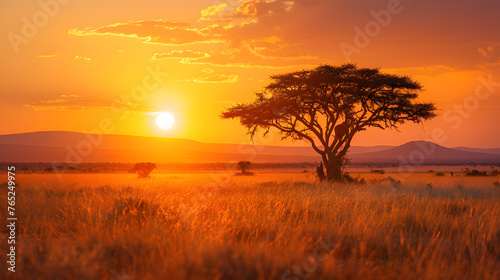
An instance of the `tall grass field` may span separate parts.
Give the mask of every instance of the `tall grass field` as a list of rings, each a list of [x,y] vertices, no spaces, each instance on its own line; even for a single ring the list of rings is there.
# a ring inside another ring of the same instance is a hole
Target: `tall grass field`
[[[7,279],[289,279],[500,279],[500,188],[494,185],[495,177],[436,176],[423,173],[414,174],[399,183],[384,179],[386,175],[367,174],[370,180],[364,184],[329,184],[317,182],[313,175],[304,173],[266,173],[248,177],[222,173],[181,173],[169,174],[153,173],[151,178],[139,179],[132,174],[16,174],[17,228],[17,254],[16,273],[7,272],[7,254],[0,255],[0,279]],[[0,244],[1,252],[8,252],[7,230],[4,226]],[[6,208],[7,192],[2,190],[0,199]],[[2,211],[1,221],[6,221],[6,211]]]

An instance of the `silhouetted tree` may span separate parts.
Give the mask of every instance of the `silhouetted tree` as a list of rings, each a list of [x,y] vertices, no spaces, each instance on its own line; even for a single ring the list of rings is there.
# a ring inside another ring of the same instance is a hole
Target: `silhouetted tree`
[[[49,167],[45,169],[45,172],[50,173],[54,172],[54,168],[53,167]]]
[[[238,165],[238,169],[241,170],[241,174],[244,175],[253,175],[253,173],[249,171],[251,164],[251,162],[249,161],[239,161],[237,165]]]
[[[283,138],[290,138],[294,140],[305,140],[311,143],[313,149],[320,154],[326,171],[324,178],[330,181],[344,181],[343,167],[347,159],[346,155],[355,134],[370,127],[397,129],[399,125],[407,121],[417,123],[436,117],[434,103],[419,103],[415,101],[422,89],[421,85],[409,77],[382,73],[377,68],[359,68],[352,63],[339,66],[323,65],[313,69],[271,76],[272,81],[263,91],[256,93],[256,100],[249,104],[239,104],[227,109],[220,117],[227,119],[238,118],[241,124],[247,128],[252,139],[259,129],[264,129],[264,136],[273,128],[279,129]],[[317,170],[320,175],[322,168]]]
[[[155,163],[151,163],[141,162],[143,163],[138,163],[134,165],[133,170],[137,173],[140,178],[144,178],[149,177],[149,175],[153,170],[157,168],[157,166]]]

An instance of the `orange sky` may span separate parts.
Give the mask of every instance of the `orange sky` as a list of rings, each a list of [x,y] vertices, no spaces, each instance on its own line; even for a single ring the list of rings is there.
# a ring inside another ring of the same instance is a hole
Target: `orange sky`
[[[4,1],[0,4],[2,12],[1,41],[1,134],[35,131],[98,131],[103,121],[110,125],[110,133],[121,134],[185,138],[206,142],[237,143],[248,141],[245,129],[235,121],[219,119],[224,108],[239,102],[252,101],[254,92],[267,84],[269,75],[314,67],[321,63],[341,64],[351,61],[367,67],[381,67],[385,71],[410,75],[424,85],[423,100],[436,102],[441,116],[423,125],[404,125],[399,132],[372,130],[360,133],[353,141],[355,145],[396,145],[418,139],[432,139],[445,146],[500,147],[500,131],[494,128],[500,116],[500,19],[500,2],[493,0],[475,2],[451,0],[387,1],[360,0],[348,1],[318,0],[273,1],[257,0],[214,0],[153,1],[102,1],[41,0],[37,1]],[[161,130],[156,126],[153,112],[172,111],[178,123],[171,130]],[[272,139],[256,139],[259,144],[286,144],[275,134]]]

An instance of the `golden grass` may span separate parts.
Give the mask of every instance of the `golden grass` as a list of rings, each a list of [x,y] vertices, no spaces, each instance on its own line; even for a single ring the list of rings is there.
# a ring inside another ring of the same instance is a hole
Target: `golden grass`
[[[15,274],[7,271],[5,252],[0,257],[1,279],[387,279],[500,279],[500,188],[493,186],[493,178],[437,177],[432,174],[414,174],[399,187],[384,183],[357,185],[336,185],[318,184],[309,174],[258,174],[252,177],[233,176],[226,174],[155,174],[149,179],[138,179],[133,174],[66,174],[60,182],[55,175],[17,174],[18,242],[18,261]],[[0,244],[3,253],[7,250],[6,238]],[[383,178],[382,175],[365,174],[371,178]],[[2,192],[0,199],[5,205],[6,193]],[[433,188],[425,188],[430,181]],[[6,221],[3,210],[1,220]]]

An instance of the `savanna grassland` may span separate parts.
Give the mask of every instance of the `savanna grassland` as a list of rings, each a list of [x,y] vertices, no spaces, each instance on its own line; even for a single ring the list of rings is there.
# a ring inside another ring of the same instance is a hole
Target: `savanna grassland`
[[[436,176],[422,173],[414,174],[399,184],[386,180],[357,185],[341,184],[330,185],[316,182],[314,175],[302,173],[260,174],[249,177],[221,173],[175,174],[153,173],[151,178],[139,180],[135,174],[65,174],[60,178],[53,174],[17,174],[18,256],[15,273],[8,272],[5,253],[0,256],[1,279],[287,279],[500,279],[500,188],[493,184],[499,177]],[[4,228],[0,246],[2,253],[7,251],[6,232]],[[367,179],[382,179],[386,175],[366,174]],[[6,193],[2,191],[0,199],[5,205]],[[6,221],[6,212],[2,211],[2,221]]]

